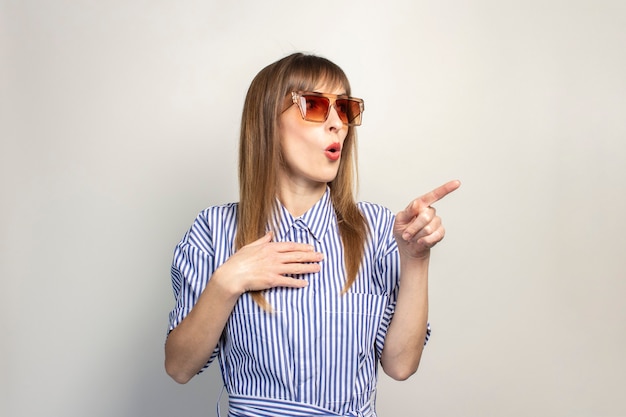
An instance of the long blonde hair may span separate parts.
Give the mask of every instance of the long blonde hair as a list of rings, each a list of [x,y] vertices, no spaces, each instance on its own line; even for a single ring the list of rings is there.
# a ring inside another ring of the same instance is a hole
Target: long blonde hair
[[[341,68],[325,58],[299,53],[294,53],[266,67],[253,79],[246,96],[242,117],[239,153],[239,182],[240,198],[238,208],[238,228],[235,242],[236,250],[258,239],[265,234],[277,204],[278,173],[282,163],[278,119],[284,108],[285,97],[292,91],[311,91],[321,82],[329,86],[341,85],[350,96],[349,81]],[[337,176],[329,185],[331,199],[337,216],[339,232],[344,248],[345,266],[347,279],[344,288],[344,293],[354,283],[362,260],[367,232],[367,224],[356,204],[354,196],[357,178],[356,130],[350,126],[342,148],[342,156]],[[268,304],[260,292],[254,292],[251,297],[262,307],[268,310]]]

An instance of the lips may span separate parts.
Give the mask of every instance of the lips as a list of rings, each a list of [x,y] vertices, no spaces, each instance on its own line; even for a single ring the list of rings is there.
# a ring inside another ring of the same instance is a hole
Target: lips
[[[341,155],[341,144],[339,143],[334,143],[330,145],[325,149],[325,153],[326,157],[332,161],[335,161],[339,159]]]

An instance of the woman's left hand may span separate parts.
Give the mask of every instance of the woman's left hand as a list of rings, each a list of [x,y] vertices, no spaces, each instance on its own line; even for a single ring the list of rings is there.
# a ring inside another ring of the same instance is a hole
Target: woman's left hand
[[[436,215],[436,210],[431,206],[436,202],[460,187],[460,183],[457,179],[447,183],[412,201],[406,208],[397,214],[394,226],[394,234],[401,254],[407,255],[414,258],[421,258],[427,256],[431,248],[444,238],[445,232],[440,217]]]

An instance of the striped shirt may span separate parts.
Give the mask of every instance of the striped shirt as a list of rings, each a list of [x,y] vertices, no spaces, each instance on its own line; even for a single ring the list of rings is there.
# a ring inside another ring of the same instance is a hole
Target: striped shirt
[[[310,244],[325,255],[320,272],[296,276],[308,280],[308,287],[297,289],[280,287],[267,290],[264,295],[274,311],[265,313],[246,292],[237,302],[224,330],[223,335],[205,368],[217,358],[229,398],[229,416],[375,416],[375,398],[379,359],[382,351],[387,330],[395,309],[399,277],[399,254],[392,232],[394,216],[387,208],[371,203],[357,203],[370,228],[362,264],[356,280],[347,293],[341,295],[345,284],[344,253],[328,188],[326,193],[312,208],[299,218],[295,218],[281,205],[274,241],[292,241]],[[176,248],[172,268],[172,282],[176,303],[170,314],[170,330],[176,327],[193,307],[214,271],[234,253],[234,241],[237,223],[237,203],[211,207],[202,211]]]

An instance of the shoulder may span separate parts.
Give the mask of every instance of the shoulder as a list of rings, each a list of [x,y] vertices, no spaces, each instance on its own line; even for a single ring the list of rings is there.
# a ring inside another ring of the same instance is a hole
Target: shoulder
[[[365,201],[357,203],[359,209],[365,218],[366,222],[367,222],[371,237],[376,241],[380,240],[385,242],[392,234],[395,218],[395,214],[385,206]]]
[[[212,244],[215,236],[233,236],[235,232],[237,224],[237,203],[226,204],[211,206],[203,210],[199,213],[188,231],[182,239],[181,244],[190,244],[198,247],[206,251]]]
[[[227,222],[231,221],[236,222],[237,215],[238,203],[228,203],[226,204],[211,206],[201,211],[196,218],[196,222],[200,221],[201,222],[209,224],[221,223],[225,221]]]
[[[382,263],[388,266],[388,262],[394,262],[397,255],[397,244],[393,232],[395,220],[395,214],[388,208],[382,205],[365,201],[356,204],[365,218],[368,226],[368,242],[366,246],[366,255],[372,262],[377,264]],[[384,286],[389,287],[386,283]]]
[[[364,201],[356,203],[359,209],[366,219],[370,224],[377,224],[381,222],[393,222],[395,215],[391,210],[386,207],[382,205],[370,202]]]

